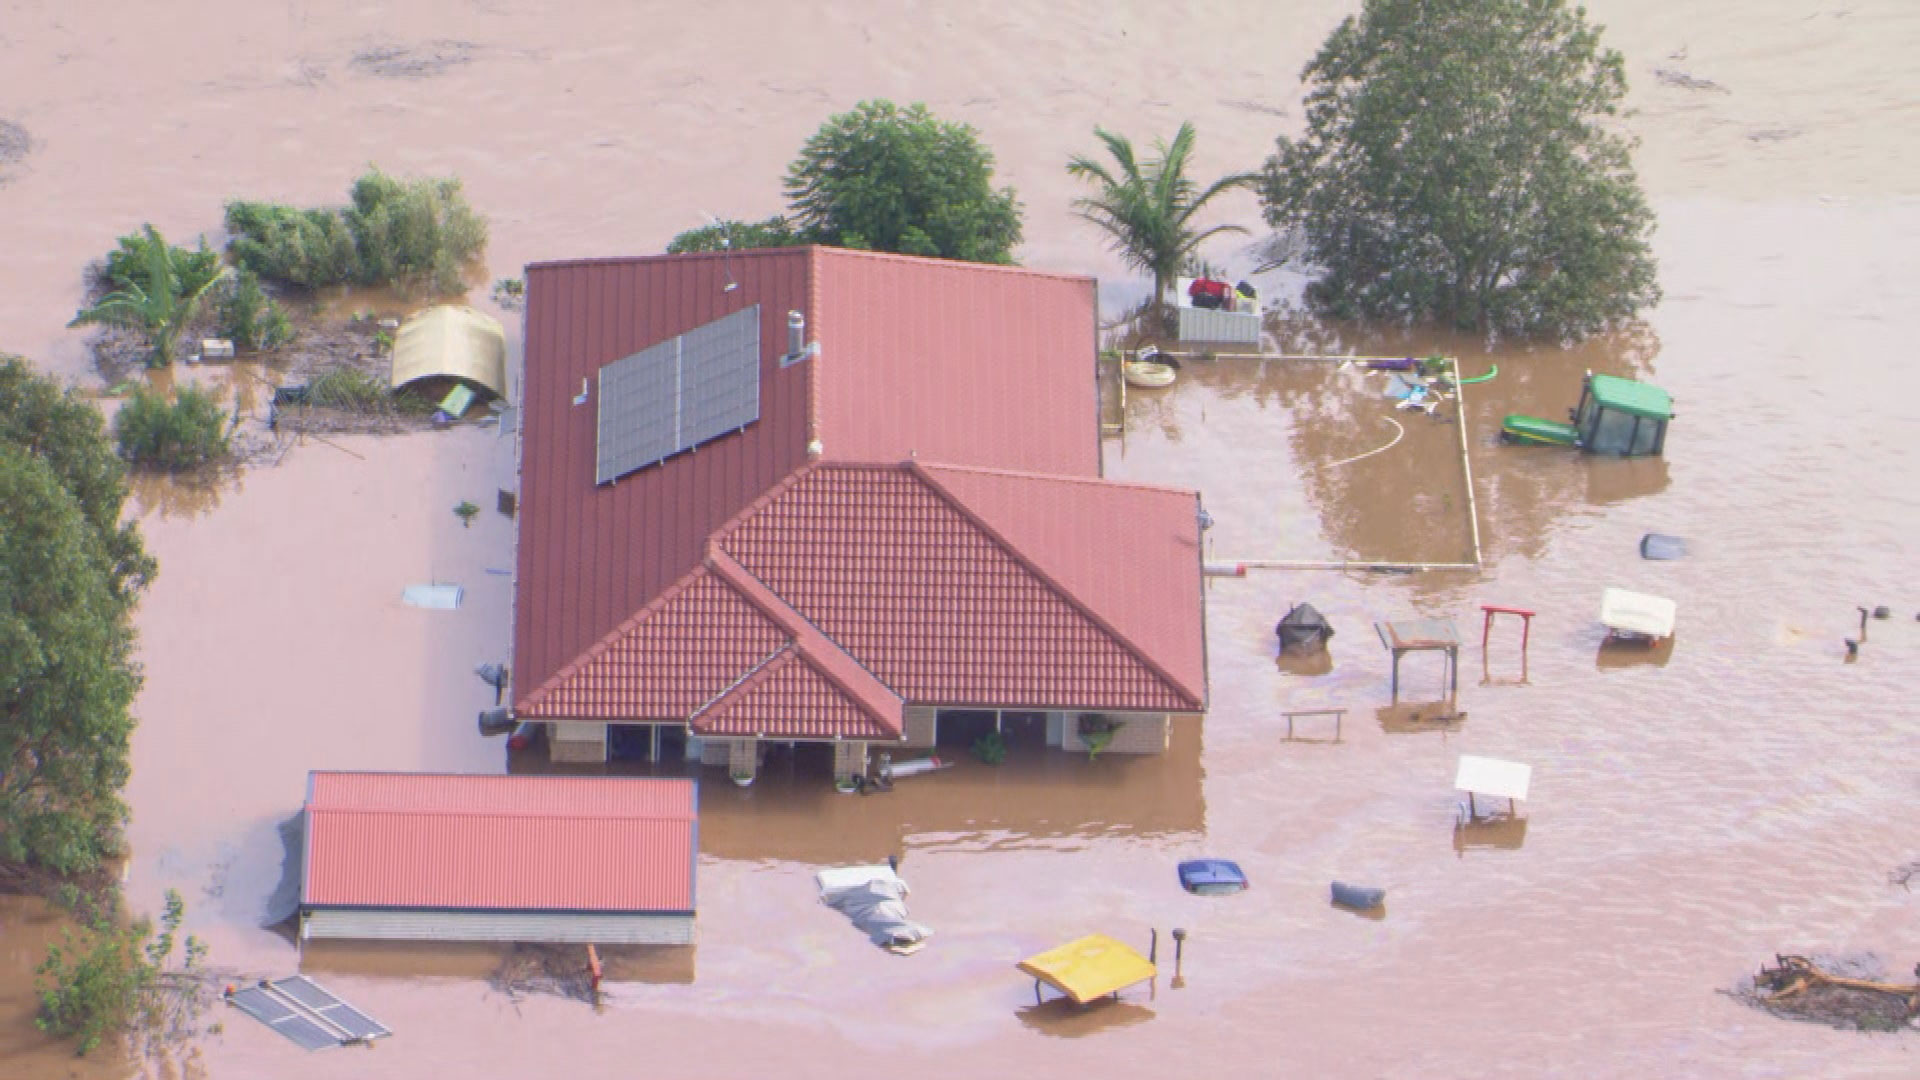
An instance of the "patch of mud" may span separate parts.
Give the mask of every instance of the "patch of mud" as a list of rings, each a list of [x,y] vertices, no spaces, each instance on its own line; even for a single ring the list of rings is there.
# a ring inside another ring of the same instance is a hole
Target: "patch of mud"
[[[1785,1019],[1824,1024],[1837,1029],[1876,1032],[1912,1031],[1920,1022],[1920,985],[1898,984],[1887,979],[1883,960],[1871,954],[1805,956],[1776,956],[1776,966],[1766,967],[1728,992],[1737,1000]],[[1915,975],[1920,978],[1920,966],[1916,966]]]
[[[454,40],[440,40],[414,45],[393,44],[377,46],[357,52],[349,62],[352,67],[365,74],[390,78],[428,78],[444,74],[453,68],[472,62],[480,51],[479,46],[469,42]]]

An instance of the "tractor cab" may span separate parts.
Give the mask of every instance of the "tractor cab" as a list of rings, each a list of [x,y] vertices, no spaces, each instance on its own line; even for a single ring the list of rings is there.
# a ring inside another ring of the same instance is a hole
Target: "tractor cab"
[[[1577,447],[1587,452],[1625,456],[1656,456],[1662,454],[1668,422],[1673,416],[1670,396],[1657,386],[1613,376],[1588,374],[1578,406],[1568,412],[1571,424],[1516,414],[1503,418],[1501,438],[1515,443]]]

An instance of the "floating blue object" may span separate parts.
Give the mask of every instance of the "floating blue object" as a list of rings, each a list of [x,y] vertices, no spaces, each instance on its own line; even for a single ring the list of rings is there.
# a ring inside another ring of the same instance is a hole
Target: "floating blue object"
[[[1371,910],[1379,907],[1384,903],[1385,891],[1379,888],[1361,886],[1335,881],[1331,883],[1331,899],[1334,904],[1357,910]]]
[[[1200,895],[1223,895],[1244,890],[1249,882],[1237,864],[1231,861],[1214,859],[1187,860],[1179,864],[1178,871],[1182,885],[1190,892]]]

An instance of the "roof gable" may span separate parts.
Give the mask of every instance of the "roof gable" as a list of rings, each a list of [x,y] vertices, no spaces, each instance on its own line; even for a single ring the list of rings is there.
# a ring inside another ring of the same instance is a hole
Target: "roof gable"
[[[746,511],[716,537],[716,545],[900,696],[921,703],[1189,711],[1203,707],[1203,694],[1189,691],[1169,678],[910,466],[821,466],[804,471]],[[1182,578],[1198,591],[1196,565]]]

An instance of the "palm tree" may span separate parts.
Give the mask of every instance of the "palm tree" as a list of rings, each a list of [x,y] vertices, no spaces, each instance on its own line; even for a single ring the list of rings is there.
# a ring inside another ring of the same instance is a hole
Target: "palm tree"
[[[1233,189],[1251,187],[1258,178],[1252,172],[1225,176],[1201,191],[1187,173],[1195,138],[1193,124],[1184,122],[1170,144],[1156,140],[1157,159],[1139,163],[1129,139],[1096,127],[1095,133],[1111,154],[1118,169],[1076,154],[1067,165],[1070,174],[1100,185],[1099,194],[1074,200],[1074,206],[1081,216],[1108,232],[1112,245],[1128,265],[1150,272],[1154,279],[1154,305],[1163,304],[1167,288],[1202,242],[1218,233],[1248,231],[1239,225],[1220,225],[1197,232],[1192,220],[1216,196]]]
[[[181,332],[194,320],[208,291],[225,277],[225,269],[207,276],[203,282],[184,277],[171,248],[152,225],[144,225],[146,265],[145,283],[133,283],[106,295],[91,306],[78,312],[68,327],[88,325],[115,325],[144,335],[153,349],[149,367],[166,367],[172,362],[175,342]]]

